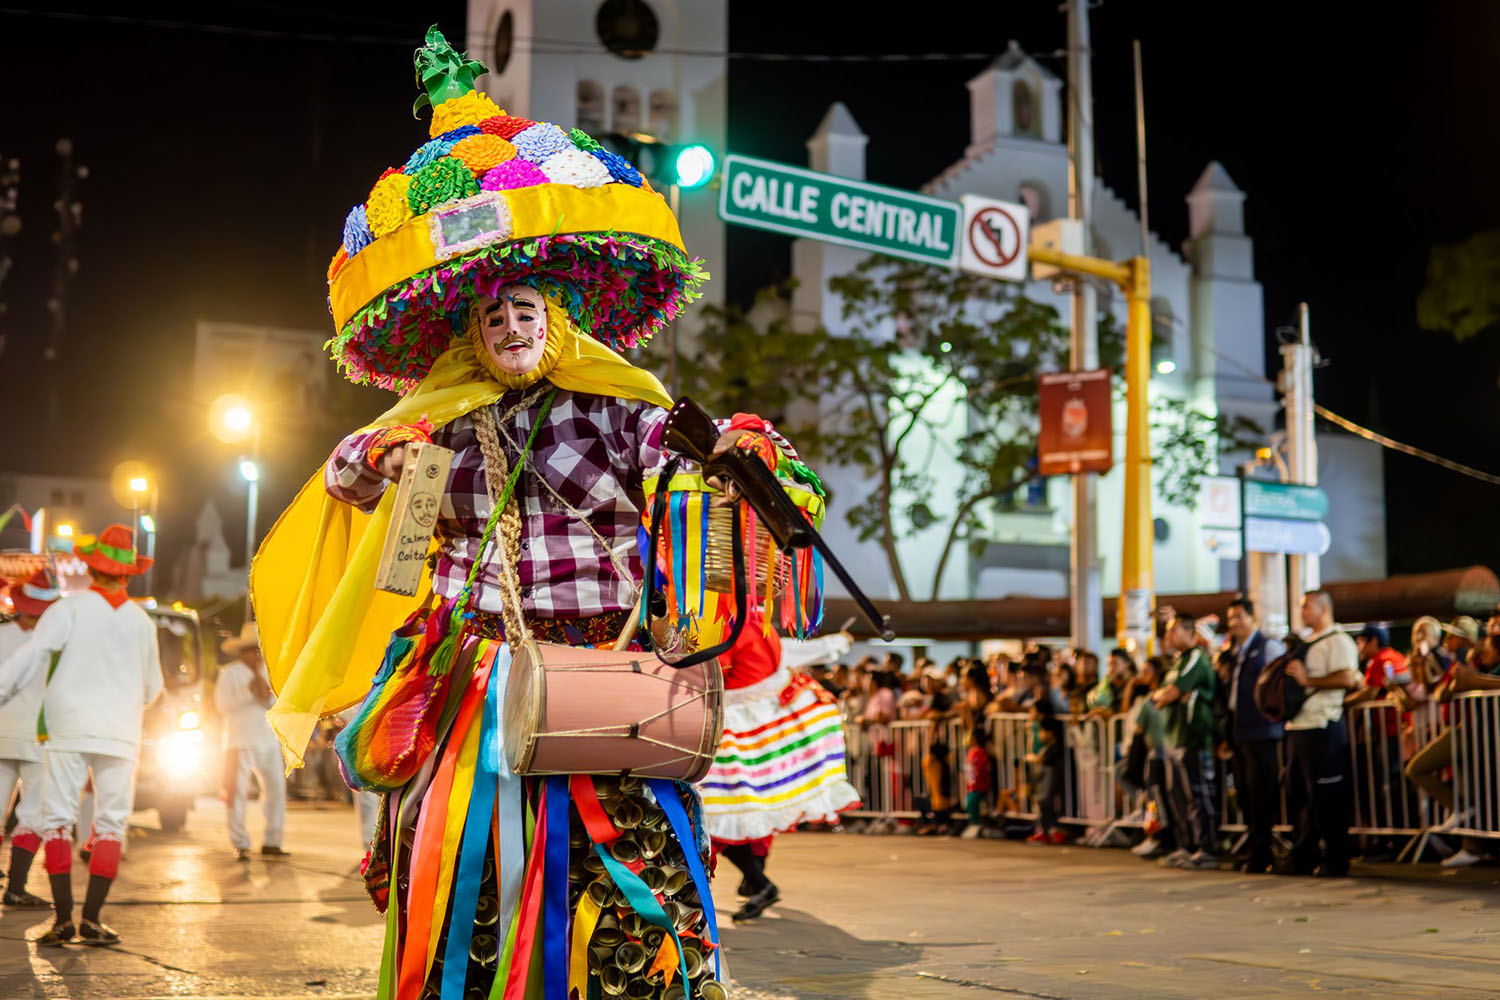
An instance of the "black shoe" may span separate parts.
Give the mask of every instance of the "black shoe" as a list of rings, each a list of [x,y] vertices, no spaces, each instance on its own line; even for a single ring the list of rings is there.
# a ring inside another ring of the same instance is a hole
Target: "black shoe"
[[[77,936],[77,930],[71,921],[60,924],[54,921],[52,927],[35,941],[39,947],[58,947],[72,942]]]
[[[51,909],[51,903],[35,895],[25,891],[18,892],[6,891],[0,899],[0,903],[6,908],[25,909]]]
[[[1349,865],[1347,861],[1342,863],[1328,862],[1318,865],[1313,872],[1314,877],[1323,878],[1340,878],[1349,876]]]
[[[263,856],[282,857],[290,856],[290,852],[285,850],[279,846],[266,845],[261,848],[260,852]]]
[[[249,848],[236,848],[236,861],[241,862],[248,862],[252,856]]]
[[[1314,875],[1315,865],[1289,859],[1273,865],[1272,872],[1278,875],[1304,877]]]
[[[778,887],[773,883],[769,883],[763,890],[747,899],[743,906],[732,915],[732,920],[736,922],[743,922],[758,918],[767,909],[780,899]]]
[[[84,944],[96,946],[105,946],[118,944],[121,940],[120,935],[102,922],[96,922],[85,919],[81,921],[78,933],[78,937]]]

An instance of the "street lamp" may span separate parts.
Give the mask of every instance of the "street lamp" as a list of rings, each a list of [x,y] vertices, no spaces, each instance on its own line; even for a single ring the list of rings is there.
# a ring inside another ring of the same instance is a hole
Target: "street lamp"
[[[71,523],[65,522],[60,522],[56,528],[56,533],[59,538],[72,538],[74,535],[74,527]]]
[[[254,410],[247,400],[235,394],[226,394],[216,398],[210,406],[209,415],[210,430],[220,441],[231,444],[240,443],[251,437],[256,429],[257,423]]]
[[[128,478],[127,486],[130,494],[133,517],[132,533],[145,532],[145,555],[154,561],[156,544],[156,523],[159,500],[159,491],[148,475],[135,475]],[[141,581],[145,597],[153,594],[154,580],[154,566],[147,569]],[[149,494],[149,513],[142,513],[142,505]]]
[[[253,612],[248,577],[249,569],[256,547],[256,527],[258,503],[258,486],[260,478],[260,472],[257,462],[253,458],[242,458],[239,464],[240,475],[247,485],[246,563],[247,581],[247,590],[245,602],[245,613],[246,621],[250,620]]]

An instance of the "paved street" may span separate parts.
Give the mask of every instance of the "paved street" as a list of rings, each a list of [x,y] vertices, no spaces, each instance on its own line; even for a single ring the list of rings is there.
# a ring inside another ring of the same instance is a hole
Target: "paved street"
[[[1378,877],[1329,882],[1159,870],[1118,851],[1026,847],[1013,843],[811,834],[781,838],[770,871],[783,887],[784,902],[758,924],[724,930],[730,964],[742,998],[854,998],[910,1000],[995,994],[1038,998],[1255,997],[1328,994],[1364,997],[1495,997],[1500,979],[1500,893],[1494,868],[1452,878],[1422,877],[1387,867]],[[164,836],[143,815],[106,918],[127,937],[121,949],[38,950],[24,942],[46,923],[46,914],[10,912],[0,917],[0,998],[371,997],[382,927],[353,874],[357,838],[349,809],[294,806],[289,826],[290,859],[240,865],[230,860],[219,806],[204,799],[183,834]],[[719,907],[730,909],[733,878],[717,882]],[[31,888],[46,893],[39,864]]]

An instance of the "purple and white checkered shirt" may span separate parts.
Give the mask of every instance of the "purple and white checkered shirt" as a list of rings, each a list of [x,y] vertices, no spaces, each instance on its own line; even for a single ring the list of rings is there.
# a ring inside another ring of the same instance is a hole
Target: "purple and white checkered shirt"
[[[637,529],[644,504],[643,479],[665,463],[659,442],[668,411],[649,403],[560,390],[532,448],[532,463],[567,506],[528,471],[521,474],[515,491],[523,519],[519,573],[524,612],[539,619],[569,619],[631,609],[642,570],[637,547]],[[492,505],[483,474],[483,460],[471,417],[464,415],[435,430],[433,441],[455,452],[436,530],[441,545],[432,583],[437,594],[446,599],[460,593],[476,555]],[[374,432],[363,432],[343,439],[325,468],[325,486],[333,498],[372,511],[388,482],[367,464],[366,451]],[[542,396],[500,428],[500,442],[513,466],[540,410]],[[497,563],[492,547],[477,578],[474,609],[494,613],[502,612]],[[621,579],[599,538],[603,539],[630,570],[631,580]],[[498,417],[522,400],[523,392],[509,392],[496,404]]]

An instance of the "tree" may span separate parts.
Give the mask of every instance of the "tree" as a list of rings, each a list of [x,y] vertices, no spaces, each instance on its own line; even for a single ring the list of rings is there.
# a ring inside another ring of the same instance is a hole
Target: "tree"
[[[1426,286],[1417,299],[1417,316],[1420,326],[1425,330],[1450,332],[1456,340],[1466,340],[1500,323],[1500,231],[1486,231],[1458,244],[1433,248],[1429,254]]]
[[[829,280],[830,290],[840,297],[847,335],[831,336],[824,329],[799,330],[786,318],[756,321],[737,307],[707,307],[697,353],[682,364],[685,389],[717,413],[755,412],[781,426],[811,463],[852,465],[874,485],[863,497],[840,497],[838,505],[862,541],[878,541],[901,599],[911,599],[912,589],[899,554],[898,541],[936,527],[944,533],[929,593],[935,598],[952,554],[959,544],[982,545],[986,540],[981,514],[987,505],[1010,498],[1036,477],[1037,373],[1066,367],[1070,339],[1054,308],[1025,298],[1018,286],[892,258],[870,256],[851,273]],[[1159,482],[1172,502],[1193,504],[1199,478],[1214,471],[1223,422],[1179,402],[1163,401],[1153,407],[1153,435],[1172,445],[1158,457]],[[938,462],[954,462],[961,485],[938,500],[933,469]],[[1121,354],[1120,333],[1107,321],[1101,325],[1101,357]],[[788,293],[784,287],[761,290],[760,302]]]

